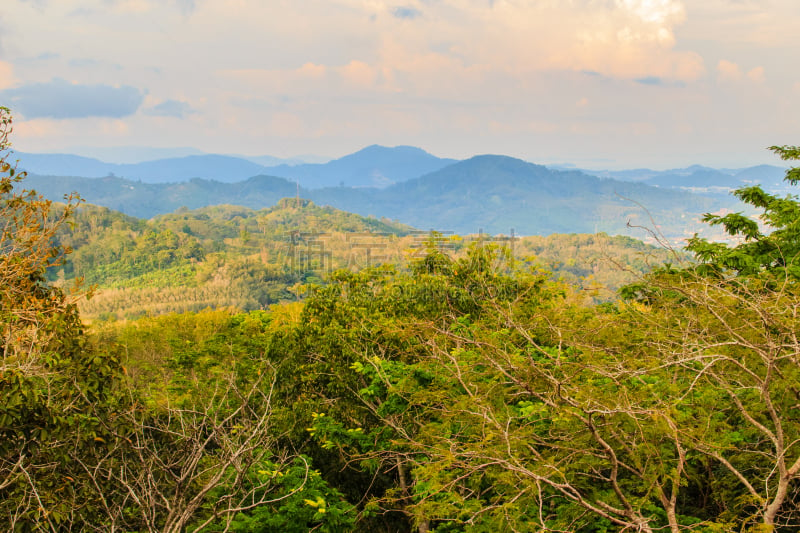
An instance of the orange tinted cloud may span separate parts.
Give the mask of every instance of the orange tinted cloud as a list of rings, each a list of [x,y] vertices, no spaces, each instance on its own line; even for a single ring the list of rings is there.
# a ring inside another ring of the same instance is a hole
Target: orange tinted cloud
[[[0,61],[0,90],[6,89],[12,87],[16,82],[13,72],[13,68],[11,64],[7,62]]]
[[[742,71],[738,64],[727,60],[720,60],[717,66],[717,70],[719,78],[724,81],[736,81],[742,79]]]

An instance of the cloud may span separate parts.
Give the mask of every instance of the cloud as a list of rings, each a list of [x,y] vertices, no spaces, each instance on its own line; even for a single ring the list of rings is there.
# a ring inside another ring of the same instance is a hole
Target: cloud
[[[611,77],[640,79],[663,78],[672,80],[693,81],[703,76],[706,71],[703,59],[696,52],[675,50],[676,40],[674,29],[686,20],[686,12],[682,2],[678,0],[615,0],[611,2],[594,2],[587,0],[578,0],[569,8],[558,7],[558,12],[564,21],[557,26],[559,32],[564,32],[564,37],[554,35],[550,37],[562,51],[554,51],[551,56],[553,65],[579,70],[599,72]],[[552,21],[558,18],[552,13],[546,19]],[[545,35],[554,33],[552,29],[545,29]]]
[[[663,86],[665,81],[661,78],[656,76],[646,76],[648,77],[639,78],[635,80],[638,83],[645,85]]]
[[[22,3],[28,3],[39,9],[43,8],[47,6],[48,0],[21,0]]]
[[[61,57],[59,53],[48,51],[40,54],[35,57],[34,59],[38,61],[46,61],[51,60],[58,59]]]
[[[642,78],[638,78],[634,80],[635,82],[643,85],[665,87],[686,87],[686,83],[682,81],[678,80],[669,80],[656,76],[647,76]]]
[[[421,16],[423,12],[413,7],[404,6],[400,7],[396,7],[392,9],[392,13],[395,18],[404,19],[415,19]]]
[[[758,83],[765,83],[765,69],[759,66],[752,69],[747,73],[747,77],[752,81]]]
[[[11,63],[0,61],[0,90],[2,90],[11,87],[15,84],[15,80]]]
[[[197,7],[197,3],[196,0],[176,0],[176,3],[179,10],[186,16],[193,14]]]
[[[171,99],[170,100],[166,100],[148,109],[144,110],[145,114],[153,116],[183,118],[188,115],[196,112],[191,105],[185,102]]]
[[[405,7],[391,7],[390,0],[373,0],[368,4],[379,13],[382,7],[396,18],[419,18],[413,25],[398,25],[388,17],[380,18],[375,26],[379,46],[374,48],[379,57],[374,61],[355,56],[378,69],[395,67],[394,60],[403,64],[426,63],[436,53],[453,59],[465,68],[478,67],[520,75],[526,72],[549,70],[591,71],[609,77],[632,79],[654,76],[670,80],[693,81],[705,76],[706,68],[702,57],[694,51],[676,49],[675,28],[686,21],[686,10],[681,0],[573,0],[566,2],[531,0],[507,0],[492,2],[469,0],[441,0],[410,3]],[[339,0],[355,6],[357,0]],[[418,9],[417,5],[424,5],[424,14]]]
[[[147,13],[156,10],[164,4],[169,4],[173,5],[185,16],[191,15],[196,11],[198,2],[197,0],[172,0],[168,2],[164,2],[151,0],[105,0],[106,5],[108,5],[123,12],[132,13]]]
[[[53,118],[60,119],[94,117],[106,117],[119,118],[131,115],[137,111],[143,100],[143,96],[138,89],[130,86],[115,87],[107,85],[88,85],[74,84],[58,78],[48,83],[35,83],[3,91],[0,95],[7,101],[8,105],[23,115],[26,119],[39,118]]]
[[[752,82],[761,84],[765,82],[765,71],[764,67],[759,66],[750,70],[745,74],[740,66],[736,63],[726,60],[720,60],[717,66],[718,79],[725,82],[737,82],[743,80],[745,76]]]
[[[358,87],[371,87],[375,84],[377,77],[375,70],[366,63],[359,61],[351,61],[349,64],[339,69],[341,76],[349,83]]]
[[[110,68],[116,70],[121,70],[123,69],[122,65],[115,63],[111,63],[91,58],[82,57],[69,60],[68,65],[72,68],[84,68],[88,69],[97,68]]]
[[[125,13],[147,13],[156,7],[147,0],[105,0],[106,4]]]
[[[739,81],[742,77],[742,71],[738,64],[727,60],[720,60],[717,66],[717,70],[719,78],[724,81]]]

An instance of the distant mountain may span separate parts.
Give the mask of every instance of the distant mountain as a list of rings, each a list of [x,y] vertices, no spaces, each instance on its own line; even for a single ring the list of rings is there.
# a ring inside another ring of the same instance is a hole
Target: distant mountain
[[[481,230],[491,233],[537,234],[594,232],[603,231],[613,234],[631,233],[626,227],[627,222],[647,226],[652,225],[644,208],[648,210],[655,220],[675,237],[697,230],[697,225],[690,223],[695,216],[734,202],[724,202],[680,191],[666,190],[642,184],[595,177],[576,171],[556,171],[506,156],[484,155],[459,162],[422,177],[404,182],[370,194],[365,191],[355,194],[335,189],[311,191],[311,198],[319,203],[328,202],[339,208],[358,213],[385,216],[424,229],[471,233]]]
[[[321,189],[297,189],[297,185],[281,177],[259,176],[235,184],[201,179],[171,184],[140,183],[118,178],[93,179],[31,176],[28,184],[54,200],[75,189],[90,203],[106,206],[134,216],[147,218],[172,211],[182,206],[192,209],[210,205],[233,204],[259,209],[273,205],[280,198],[299,195],[321,205],[328,205],[365,216],[386,217],[421,229],[464,234],[480,232],[526,235],[603,232],[643,237],[643,231],[632,232],[626,223],[653,228],[650,215],[664,234],[674,238],[685,237],[700,229],[699,217],[702,213],[734,207],[734,198],[710,198],[682,191],[592,176],[576,171],[557,171],[509,157],[486,155],[455,163],[421,177],[383,188],[332,187]]]
[[[787,169],[770,165],[759,165],[738,171],[735,176],[743,185],[748,185],[761,184],[766,190],[787,190],[788,186],[784,179]]]
[[[348,187],[373,187],[380,188],[421,176],[437,170],[456,162],[456,160],[439,158],[419,148],[409,146],[387,147],[372,145],[350,155],[321,164],[283,165],[266,168],[267,173],[297,181],[306,188],[316,188],[341,186]]]
[[[636,181],[659,187],[683,189],[700,192],[722,194],[727,195],[729,191],[743,186],[759,184],[768,192],[779,193],[789,192],[787,186],[783,181],[786,169],[781,167],[769,165],[761,165],[740,169],[716,169],[699,165],[693,165],[687,168],[658,171],[647,169],[641,169],[617,171],[605,171],[583,170],[583,172],[600,177],[604,177],[630,181]]]
[[[569,170],[577,170],[593,176],[616,179],[624,181],[643,181],[656,176],[661,172],[655,170],[639,168],[640,169],[631,169],[611,171],[609,170],[603,170],[581,169],[573,168]]]
[[[731,188],[737,187],[739,182],[736,177],[718,170],[704,167],[698,167],[693,169],[690,173],[661,173],[644,181],[644,183],[661,187],[684,188],[708,188],[712,187]]]
[[[232,183],[257,175],[272,175],[286,178],[308,188],[344,186],[351,187],[384,187],[394,183],[418,177],[452,164],[455,160],[438,158],[418,148],[405,146],[391,148],[374,145],[344,157],[326,163],[284,164],[268,167],[262,164],[282,160],[268,156],[253,158],[208,154],[162,159],[132,164],[113,164],[90,158],[63,154],[45,154],[17,153],[13,156],[20,161],[20,168],[37,175],[89,177],[115,176],[151,183],[164,183],[183,182],[195,178],[211,179],[219,182]]]
[[[107,176],[113,173],[116,165],[92,158],[68,154],[39,154],[19,152],[15,151],[9,156],[9,160],[18,162],[18,168],[35,174],[65,176],[76,176],[94,178]]]
[[[186,181],[195,178],[211,179],[222,182],[229,183],[237,182],[255,175],[265,174],[265,167],[236,157],[209,154],[157,160],[133,165],[117,165],[118,169],[115,174],[132,179],[138,179],[152,183],[169,183]]]
[[[152,183],[162,183],[187,181],[193,178],[213,179],[222,182],[236,182],[258,174],[263,174],[265,167],[239,158],[211,154],[162,159],[134,164],[121,164],[107,163],[96,159],[64,154],[36,154],[15,152],[12,157],[19,161],[19,167],[33,174],[42,175],[88,177],[95,178],[100,177],[115,176]]]
[[[330,161],[330,158],[313,155],[304,155],[288,158],[281,158],[268,155],[258,156],[252,156],[229,154],[229,155],[250,161],[257,164],[269,167],[270,166],[274,166],[287,165],[291,166],[304,164],[323,163]]]
[[[206,152],[190,147],[162,147],[140,146],[122,146],[118,147],[77,147],[70,150],[70,153],[100,160],[108,163],[129,164],[150,161],[160,159],[183,157],[193,155],[202,155]]]
[[[26,180],[26,187],[33,188],[50,199],[61,200],[66,195],[76,190],[87,203],[107,207],[140,218],[150,218],[156,215],[170,213],[181,207],[192,209],[221,204],[232,204],[255,209],[259,209],[273,205],[282,198],[296,196],[297,190],[296,185],[282,178],[266,176],[256,176],[237,183],[225,183],[197,178],[185,182],[165,184],[144,183],[116,177],[90,178],[30,175]]]

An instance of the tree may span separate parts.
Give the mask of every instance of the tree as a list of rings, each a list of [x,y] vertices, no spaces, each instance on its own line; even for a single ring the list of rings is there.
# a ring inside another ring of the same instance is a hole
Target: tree
[[[652,380],[619,367],[626,361],[615,352],[604,353],[565,340],[564,324],[590,326],[588,310],[570,302],[568,289],[559,283],[548,282],[541,272],[505,274],[492,259],[492,249],[475,249],[465,261],[450,264],[436,253],[423,259],[412,284],[423,287],[439,287],[456,298],[436,298],[426,314],[413,311],[394,322],[363,322],[353,325],[356,330],[373,331],[363,345],[350,347],[350,352],[363,354],[350,367],[363,380],[359,393],[364,410],[380,422],[353,428],[352,421],[366,418],[337,419],[341,398],[331,406],[332,416],[317,416],[312,426],[313,436],[325,446],[340,450],[355,464],[379,464],[397,471],[398,487],[387,493],[388,500],[403,506],[421,531],[475,530],[527,530],[600,531],[606,529],[653,531],[666,527],[676,532],[692,520],[679,515],[679,487],[686,481],[686,452],[663,398],[652,389]],[[399,355],[382,341],[389,335],[404,339],[409,352]]]
[[[0,521],[8,531],[174,531],[243,528],[250,516],[290,501],[295,504],[285,517],[299,525],[298,516],[326,531],[339,531],[348,521],[349,506],[317,479],[306,460],[277,443],[282,434],[275,426],[276,411],[272,401],[276,375],[257,340],[264,336],[266,319],[263,315],[234,319],[223,313],[229,327],[218,333],[213,319],[184,317],[189,329],[210,326],[210,338],[200,346],[186,338],[158,354],[162,359],[156,374],[165,377],[151,389],[136,379],[150,368],[129,356],[113,336],[86,336],[75,304],[79,295],[49,284],[45,271],[60,264],[68,250],[56,243],[57,231],[70,221],[78,199],[68,196],[66,204],[57,205],[19,187],[24,177],[4,156],[0,158],[0,357]],[[12,120],[7,108],[0,108],[0,148],[7,149]],[[303,504],[307,491],[316,507]],[[163,238],[177,239],[174,233],[164,233]],[[133,366],[128,373],[122,364]]]
[[[37,195],[35,191],[14,191],[24,178],[26,173],[18,173],[5,152],[10,146],[8,138],[12,130],[12,120],[7,108],[0,107],[0,316],[3,326],[2,338],[3,364],[33,369],[42,364],[41,355],[45,353],[57,334],[51,323],[74,315],[75,299],[63,291],[46,284],[45,270],[62,262],[68,250],[54,244],[53,240],[59,228],[65,225],[77,205],[77,196],[68,196],[66,205],[57,206]]]
[[[0,484],[0,515],[15,532],[39,529],[55,530],[81,521],[75,517],[76,509],[87,509],[87,515],[97,501],[94,489],[82,482],[73,458],[92,456],[103,439],[105,422],[94,413],[103,413],[121,374],[118,362],[113,355],[90,351],[75,306],[78,295],[48,284],[45,270],[60,263],[68,250],[52,242],[56,232],[67,223],[79,199],[67,196],[66,204],[56,205],[31,191],[17,189],[24,177],[8,159],[9,135],[13,129],[9,109],[0,107],[0,336]]]
[[[98,333],[104,343],[120,346],[126,353],[128,402],[122,402],[104,453],[83,462],[86,478],[97,484],[104,505],[91,524],[97,530],[165,532],[202,531],[252,531],[315,530],[332,532],[345,530],[354,517],[350,506],[313,470],[311,460],[287,447],[285,418],[291,409],[276,400],[277,373],[269,357],[271,318],[266,312],[233,315],[225,310],[144,318],[128,324],[106,324]]]
[[[734,190],[734,195],[745,203],[761,210],[758,222],[740,213],[733,213],[721,216],[709,214],[705,215],[704,221],[712,225],[721,225],[728,235],[742,238],[743,242],[735,246],[709,242],[696,236],[690,240],[687,249],[700,260],[700,270],[704,273],[714,272],[722,276],[734,275],[745,278],[765,273],[778,276],[785,275],[795,279],[800,278],[800,204],[795,197],[789,196],[782,198],[765,192],[759,185]],[[800,160],[800,148],[791,146],[772,146],[772,150],[785,160]],[[800,181],[800,166],[788,169],[784,180],[793,185]]]

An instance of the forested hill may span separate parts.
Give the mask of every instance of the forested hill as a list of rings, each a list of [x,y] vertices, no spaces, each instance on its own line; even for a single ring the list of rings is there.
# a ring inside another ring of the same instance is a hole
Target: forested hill
[[[401,220],[414,226],[440,228],[460,233],[476,232],[482,229],[490,233],[509,233],[513,228],[518,234],[591,233],[600,231],[615,234],[630,233],[626,224],[651,225],[646,209],[665,233],[675,237],[689,236],[701,226],[691,221],[700,214],[715,210],[734,201],[725,202],[685,192],[660,189],[642,184],[595,177],[576,171],[558,171],[505,156],[483,155],[451,165],[431,174],[393,186],[369,195],[348,195],[336,190],[326,189],[322,195],[311,194],[318,201],[325,200],[343,209],[361,213],[366,211]]]
[[[116,177],[93,178],[31,175],[26,180],[29,186],[51,199],[58,200],[73,191],[77,192],[89,203],[110,208],[135,217],[147,218],[172,212],[182,207],[193,209],[212,205],[231,204],[257,209],[272,206],[282,198],[297,195],[297,185],[282,178],[267,176],[257,176],[235,183],[227,183],[197,178],[188,181],[175,183],[147,183]]]
[[[64,264],[50,271],[50,279],[66,281],[78,277],[97,288],[97,295],[81,304],[84,316],[89,319],[104,317],[128,318],[148,314],[193,311],[209,308],[259,309],[285,300],[296,300],[298,295],[290,289],[299,283],[320,282],[329,271],[355,265],[364,266],[364,242],[374,238],[389,243],[410,234],[414,228],[386,220],[371,219],[327,207],[318,206],[309,200],[286,198],[272,207],[256,211],[242,206],[220,205],[193,210],[183,209],[147,220],[133,217],[100,206],[84,205],[75,213],[73,226],[62,228],[57,237],[60,243],[73,249]],[[385,260],[397,262],[402,258],[401,247],[396,245]]]
[[[60,243],[73,249],[65,264],[51,270],[50,279],[66,281],[79,276],[98,289],[94,297],[80,304],[84,319],[123,318],[215,308],[232,308],[248,311],[299,298],[298,287],[304,283],[321,283],[335,269],[355,270],[388,263],[402,269],[423,251],[432,234],[384,219],[367,218],[297,198],[286,198],[269,208],[258,210],[228,205],[210,206],[194,210],[182,209],[146,220],[94,205],[82,205],[75,214],[73,227],[64,227],[57,236]],[[436,235],[437,247],[458,258],[477,240],[506,246],[520,260],[546,268],[565,281],[587,289],[586,295],[602,301],[613,297],[615,289],[647,271],[652,265],[673,259],[669,252],[627,237],[602,235],[561,235],[515,238],[482,234],[464,238],[453,235]]]
[[[232,184],[200,179],[179,183],[149,184],[112,177],[94,179],[67,177],[29,176],[28,184],[53,200],[75,190],[90,203],[106,206],[139,217],[147,218],[183,207],[191,209],[218,204],[233,204],[259,209],[272,205],[281,198],[299,195],[321,205],[328,205],[365,216],[387,217],[416,227],[465,234],[480,232],[533,234],[604,232],[642,237],[644,232],[632,232],[627,223],[652,227],[655,223],[666,236],[677,239],[689,236],[702,227],[698,220],[703,213],[736,206],[734,198],[712,198],[635,183],[591,176],[575,171],[561,172],[508,157],[487,155],[452,164],[427,175],[382,189],[341,187],[307,190],[280,177],[258,176]]]

